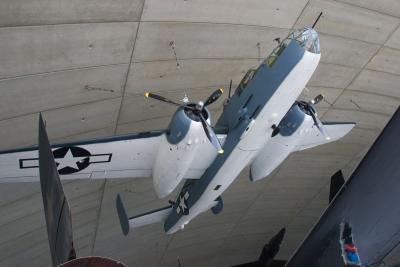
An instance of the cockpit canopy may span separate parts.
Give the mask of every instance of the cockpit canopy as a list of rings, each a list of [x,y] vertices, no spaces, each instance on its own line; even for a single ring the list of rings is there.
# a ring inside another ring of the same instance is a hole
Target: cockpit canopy
[[[295,41],[302,47],[307,51],[316,54],[320,54],[320,47],[318,34],[313,28],[307,27],[302,29],[291,32],[286,38],[281,41],[279,38],[275,39],[279,44],[263,62],[271,68],[278,58],[289,44],[291,41]],[[235,93],[239,95],[241,94],[258,69],[250,69],[246,74],[240,83]]]
[[[292,35],[292,39],[294,39],[309,52],[317,54],[320,54],[320,47],[318,34],[314,29],[310,28],[303,28],[305,29],[295,31],[290,35]]]
[[[281,43],[277,38],[279,44],[272,52],[267,58],[265,62],[270,68],[274,64],[276,60],[283,51],[289,44],[290,42],[294,40],[307,51],[316,54],[320,54],[320,47],[318,33],[312,28],[307,27],[303,29],[292,31]]]

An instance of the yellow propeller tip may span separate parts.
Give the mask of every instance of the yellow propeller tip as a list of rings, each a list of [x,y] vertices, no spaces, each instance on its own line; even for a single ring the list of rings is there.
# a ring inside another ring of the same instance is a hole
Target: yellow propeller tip
[[[224,152],[224,150],[222,149],[218,151],[219,154],[223,154]]]
[[[144,95],[144,96],[148,98],[150,93],[149,92],[145,92]]]
[[[223,89],[221,88],[219,88],[220,92],[223,93]]]

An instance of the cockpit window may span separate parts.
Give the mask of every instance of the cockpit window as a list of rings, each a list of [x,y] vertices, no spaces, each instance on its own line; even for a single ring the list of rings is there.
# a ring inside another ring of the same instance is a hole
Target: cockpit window
[[[305,28],[305,29],[294,32],[293,35],[297,42],[307,50],[307,51],[318,54],[320,53],[320,48],[318,35],[316,31],[314,29],[310,28]]]
[[[246,87],[249,82],[253,77],[256,71],[255,69],[249,69],[246,74],[241,81],[235,93],[240,96],[243,91]]]
[[[301,46],[306,50],[312,53],[318,54],[320,53],[320,49],[318,33],[312,28],[303,28],[305,29],[297,30],[292,32],[281,42],[279,44],[266,59],[264,63],[271,67],[275,63],[277,59],[292,40],[295,40]]]
[[[275,63],[277,59],[287,46],[288,42],[289,43],[288,39],[286,39],[278,45],[267,58],[265,61],[265,62],[270,68]]]

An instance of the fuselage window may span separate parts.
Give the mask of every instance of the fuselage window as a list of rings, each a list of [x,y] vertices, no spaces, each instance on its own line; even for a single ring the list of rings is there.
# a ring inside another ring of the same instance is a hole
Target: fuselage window
[[[246,74],[241,81],[235,93],[239,96],[240,96],[243,91],[246,87],[248,83],[253,77],[256,71],[255,69],[249,69]]]
[[[272,67],[274,63],[275,63],[278,58],[282,53],[286,47],[286,45],[285,43],[281,43],[278,47],[275,48],[271,54],[267,57],[266,62],[269,67]]]

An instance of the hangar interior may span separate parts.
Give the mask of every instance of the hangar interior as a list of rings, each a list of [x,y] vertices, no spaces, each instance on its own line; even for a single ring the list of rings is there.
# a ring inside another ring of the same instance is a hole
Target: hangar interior
[[[36,0],[28,1],[2,0],[0,6],[0,150],[37,145],[37,124],[39,111],[43,113],[51,143],[81,140],[166,128],[175,109],[165,104],[143,98],[143,93],[148,90],[179,101],[186,95],[192,100],[202,100],[218,87],[228,88],[232,79],[234,89],[249,68],[257,66],[276,44],[273,40],[278,37],[284,38],[292,29],[310,26],[321,11],[323,15],[317,26],[321,45],[321,62],[300,98],[308,100],[320,93],[325,94],[325,101],[318,104],[317,109],[323,121],[339,122],[348,121],[357,123],[356,127],[341,140],[309,150],[292,154],[272,175],[255,183],[249,182],[249,170],[245,169],[240,176],[222,196],[225,204],[224,212],[216,216],[209,212],[201,215],[175,235],[165,235],[161,225],[153,225],[132,231],[126,238],[122,234],[115,209],[115,196],[120,192],[130,215],[162,207],[169,199],[158,199],[154,192],[151,178],[88,181],[84,180],[65,181],[66,194],[70,200],[73,217],[74,238],[78,256],[101,255],[121,260],[130,266],[179,266],[230,266],[256,260],[264,244],[284,226],[288,230],[277,259],[288,259],[299,245],[328,204],[330,176],[341,168],[348,178],[400,104],[400,2],[396,0],[271,0],[218,0],[117,0],[80,0],[66,1]],[[51,266],[39,183],[0,184],[0,266]],[[211,107],[214,123],[221,113],[226,94]],[[400,252],[394,251],[387,259],[388,265],[400,261]]]

